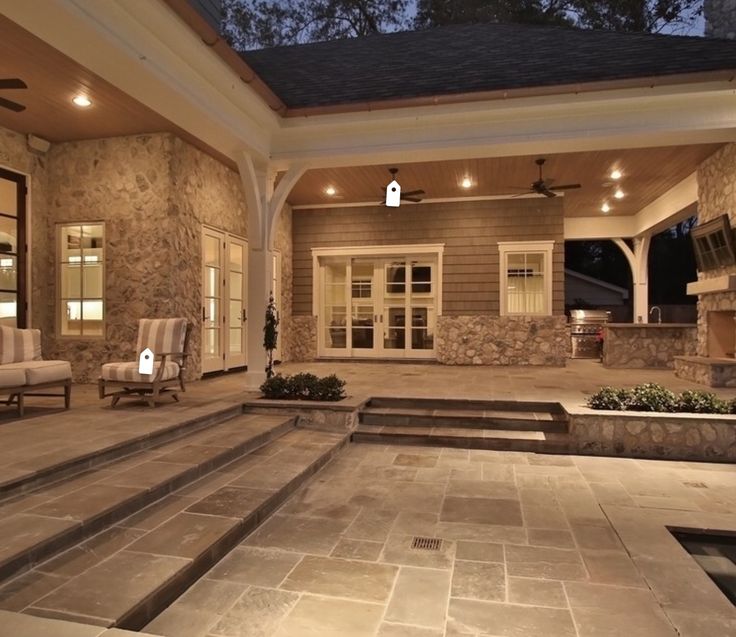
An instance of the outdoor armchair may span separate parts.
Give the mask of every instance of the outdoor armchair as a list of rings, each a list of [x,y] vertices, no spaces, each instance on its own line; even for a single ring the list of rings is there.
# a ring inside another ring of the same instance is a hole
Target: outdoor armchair
[[[186,367],[190,329],[190,323],[184,318],[169,318],[165,319],[140,319],[139,324],[136,351],[136,360],[131,362],[116,362],[103,364],[98,382],[100,399],[112,397],[111,405],[114,407],[122,397],[131,397],[145,400],[152,408],[161,394],[171,392],[174,399],[178,401],[178,391],[185,391],[183,375]],[[149,348],[154,354],[153,374],[143,374],[139,373],[139,358],[142,352]]]

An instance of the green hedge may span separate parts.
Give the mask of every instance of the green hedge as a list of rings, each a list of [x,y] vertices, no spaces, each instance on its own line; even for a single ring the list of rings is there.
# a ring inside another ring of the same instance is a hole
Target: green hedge
[[[299,373],[290,376],[278,374],[268,379],[261,385],[260,389],[264,397],[268,399],[323,401],[338,401],[345,397],[344,389],[346,382],[333,374],[322,378],[310,373]]]
[[[713,393],[701,390],[687,390],[678,395],[659,385],[651,383],[647,383],[628,389],[608,387],[603,387],[588,399],[587,404],[590,408],[597,410],[640,411],[675,413],[732,414],[736,414],[736,399],[728,401],[719,398]]]

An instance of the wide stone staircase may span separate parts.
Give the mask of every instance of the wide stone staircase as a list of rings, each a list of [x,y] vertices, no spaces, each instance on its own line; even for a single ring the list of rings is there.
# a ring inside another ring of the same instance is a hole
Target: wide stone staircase
[[[15,483],[7,481],[0,496],[0,609],[89,624],[139,630],[157,615],[246,536],[337,453],[347,441],[346,435],[296,428],[293,416],[243,414],[242,408],[230,408],[163,429],[159,435],[138,437],[96,456],[70,459],[38,475],[20,477]]]
[[[373,397],[359,411],[358,425],[352,435],[352,441],[385,444],[423,445],[478,449],[548,453],[568,453],[568,415],[559,403],[516,401],[481,401],[477,400]]]

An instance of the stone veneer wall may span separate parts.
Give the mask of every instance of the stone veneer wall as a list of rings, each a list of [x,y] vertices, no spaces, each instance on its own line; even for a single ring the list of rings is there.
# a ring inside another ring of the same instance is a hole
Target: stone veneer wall
[[[292,308],[293,288],[293,260],[292,237],[292,210],[287,203],[282,211],[277,227],[274,248],[281,253],[281,297],[278,304],[280,320],[279,327],[279,336],[281,347],[281,361],[286,362],[293,359],[292,352],[298,345],[295,341],[295,336],[293,328]]]
[[[705,223],[725,213],[729,215],[732,227],[736,227],[736,144],[727,144],[700,165],[697,172],[698,186],[698,223]],[[709,312],[719,310],[736,310],[736,292],[723,292],[710,294],[698,295],[698,338],[697,355],[708,356],[707,334],[708,330],[707,321]],[[699,280],[704,280],[727,274],[736,274],[736,266],[731,266],[698,273]]]
[[[292,325],[291,360],[296,361],[306,361],[313,360],[317,355],[317,331],[318,327],[316,317],[312,316],[306,316],[294,315],[292,318]]]
[[[736,39],[736,0],[705,0],[704,5],[705,27],[705,35],[708,37],[731,39]]]
[[[565,316],[536,317],[532,316],[442,316],[438,317],[435,341],[438,362],[450,365],[537,365],[564,366],[568,355],[569,336]]]
[[[30,241],[33,259],[29,266],[31,288],[29,325],[42,330],[44,352],[48,351],[53,333],[54,297],[48,287],[48,272],[54,268],[51,258],[53,243],[49,244],[48,215],[49,190],[48,185],[48,161],[45,155],[31,151],[27,147],[25,135],[0,127],[0,166],[29,176],[29,198],[28,215],[30,219]]]
[[[697,326],[680,326],[638,325],[634,324],[621,327],[606,325],[603,352],[603,366],[613,368],[674,368],[674,356],[692,355],[696,352],[697,338]]]

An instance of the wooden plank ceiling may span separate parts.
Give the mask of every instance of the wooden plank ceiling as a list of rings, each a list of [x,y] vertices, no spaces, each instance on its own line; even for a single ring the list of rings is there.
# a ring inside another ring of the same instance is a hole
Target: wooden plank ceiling
[[[19,78],[27,84],[28,89],[0,91],[0,96],[27,106],[20,114],[0,107],[0,126],[22,133],[31,133],[53,142],[61,142],[150,133],[168,132],[173,133],[228,164],[233,164],[221,155],[155,112],[0,14],[0,78]],[[84,109],[72,104],[72,98],[78,94],[88,95],[93,105]]]
[[[600,151],[547,155],[543,173],[546,180],[553,180],[552,185],[580,183],[582,188],[565,192],[565,216],[602,216],[601,207],[604,201],[609,202],[611,215],[633,215],[695,171],[699,164],[719,148],[719,143],[686,146]],[[403,191],[424,189],[427,199],[442,198],[509,195],[521,192],[539,177],[534,156],[509,157],[429,162],[394,165],[399,168],[398,179]],[[287,198],[292,205],[314,205],[380,201],[390,178],[387,165],[308,170]],[[616,200],[612,195],[616,187],[609,176],[615,168],[623,173],[618,183],[626,196]],[[472,186],[466,190],[461,184],[465,176],[471,180]],[[335,188],[335,195],[330,196],[324,191],[329,187]]]

